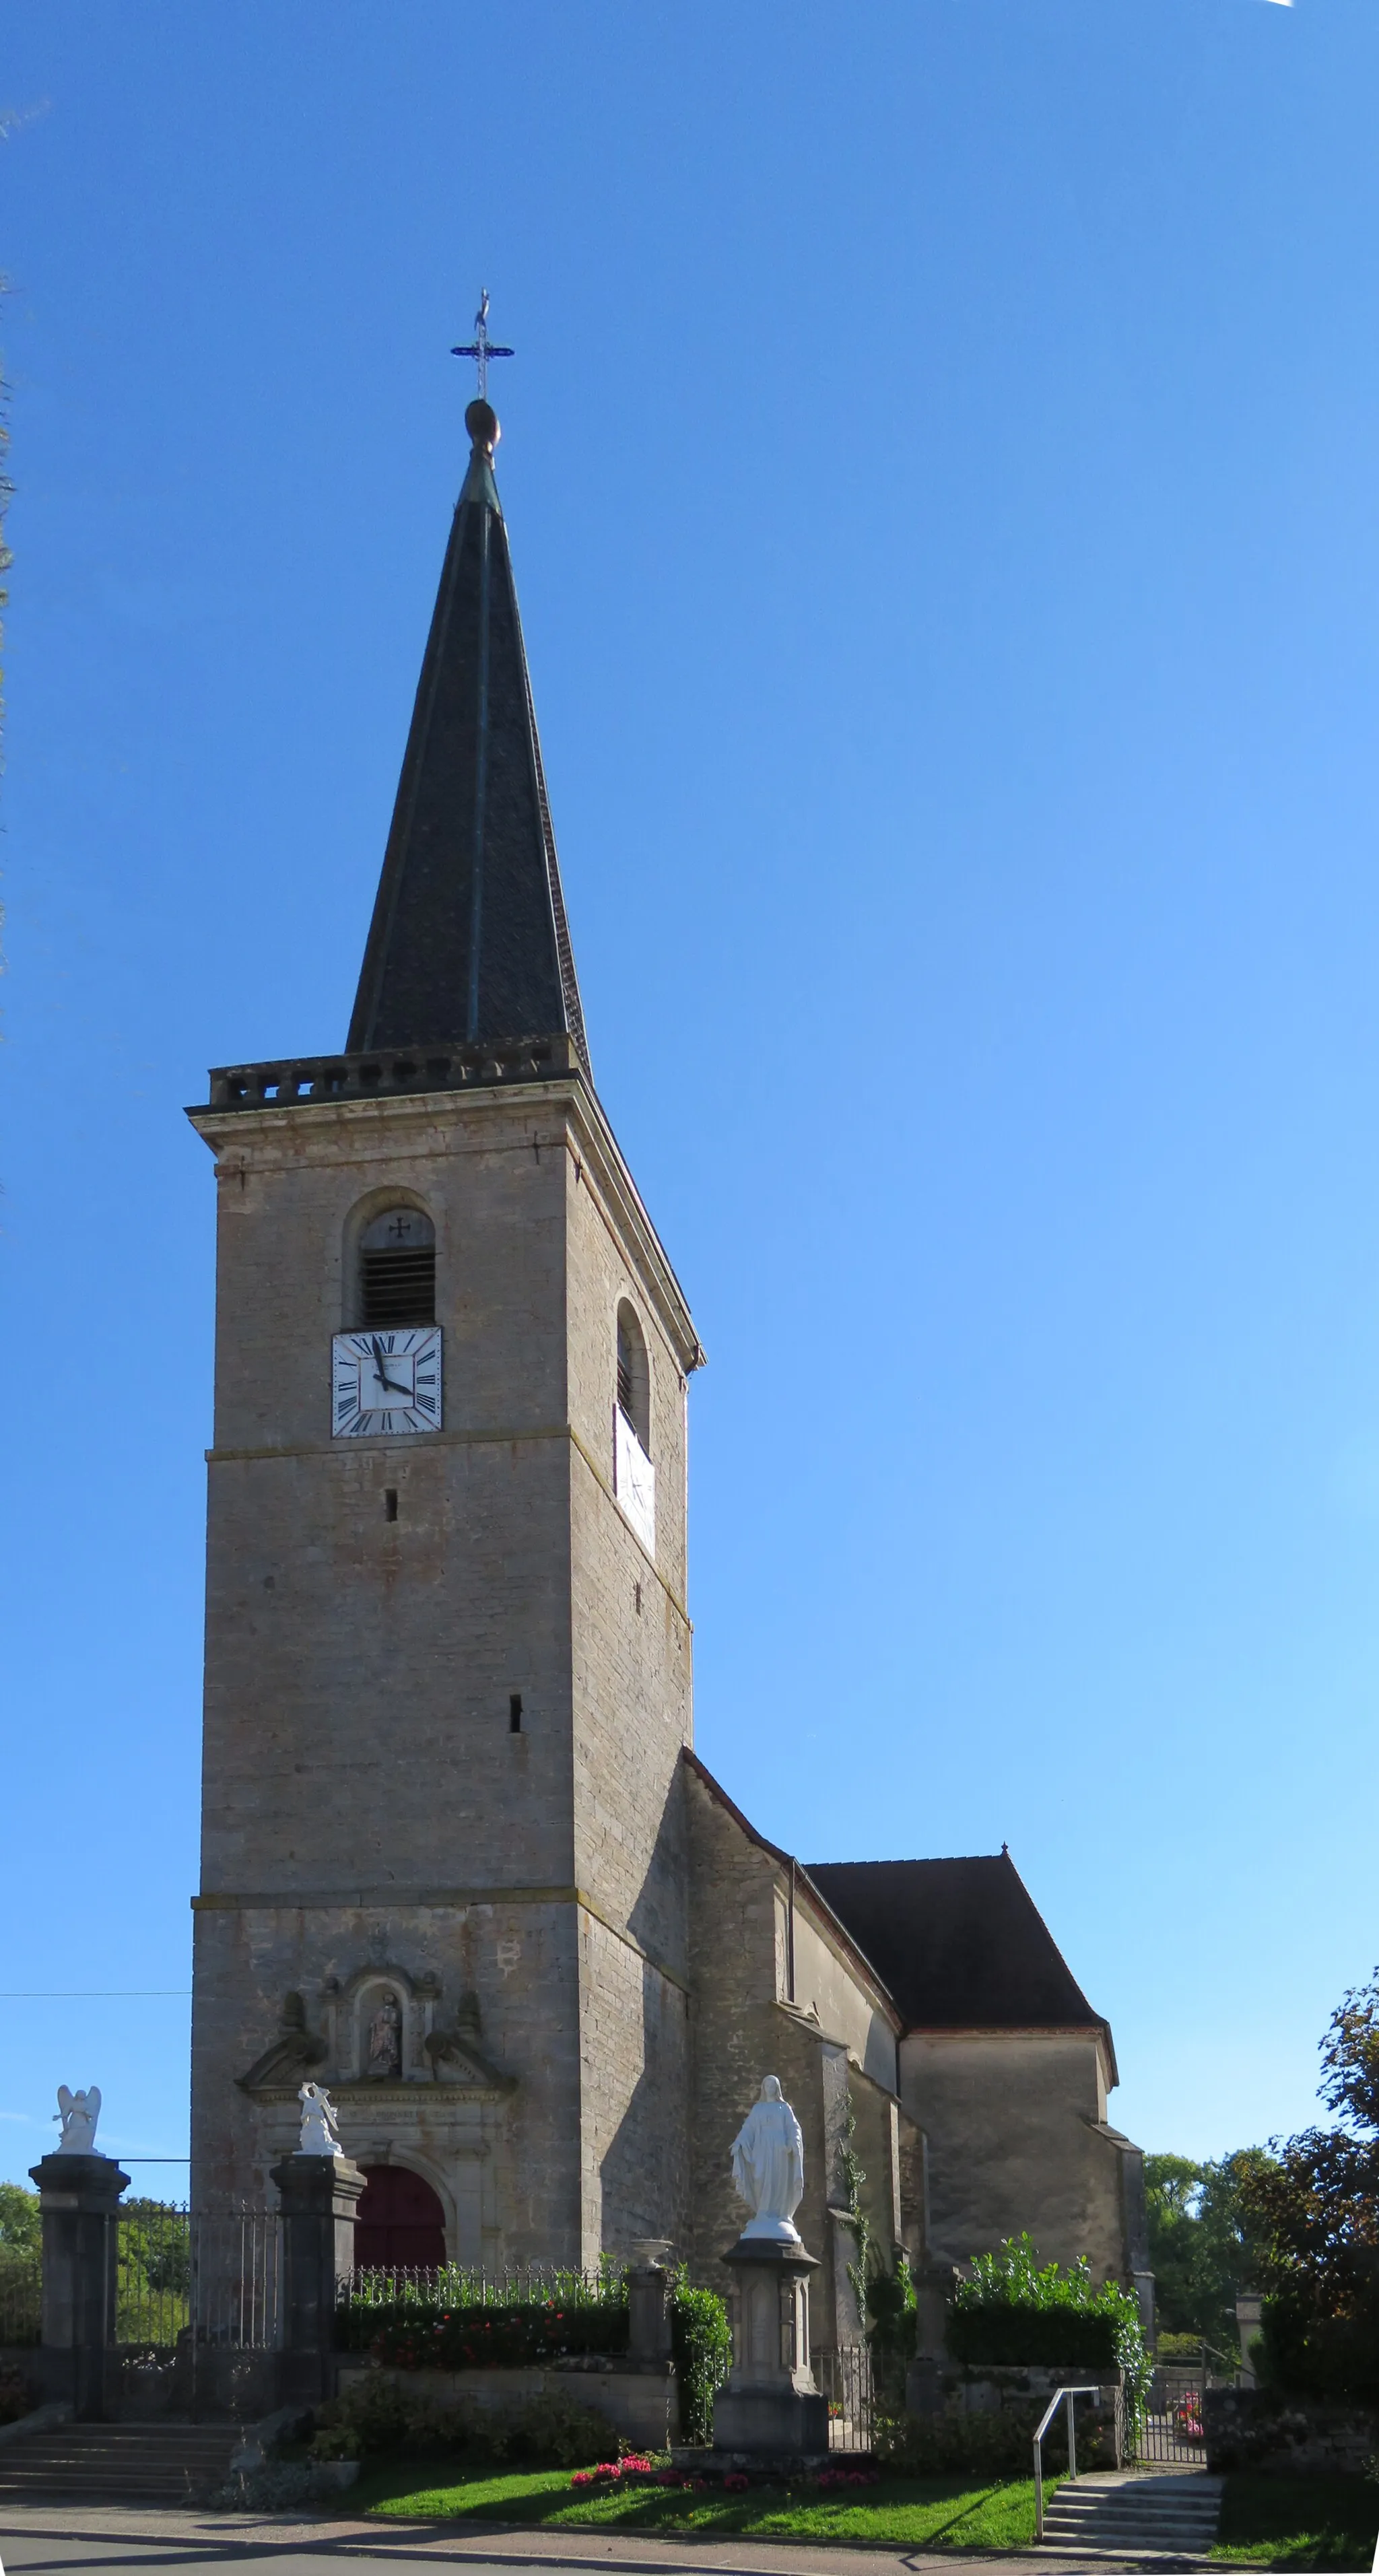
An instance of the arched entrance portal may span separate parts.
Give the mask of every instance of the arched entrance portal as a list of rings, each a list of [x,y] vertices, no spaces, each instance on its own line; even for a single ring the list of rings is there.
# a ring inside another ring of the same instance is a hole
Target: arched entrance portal
[[[359,2201],[355,2241],[355,2263],[358,2268],[379,2266],[435,2268],[447,2261],[442,2204],[433,2188],[420,2176],[400,2166],[364,2167],[367,2179]]]

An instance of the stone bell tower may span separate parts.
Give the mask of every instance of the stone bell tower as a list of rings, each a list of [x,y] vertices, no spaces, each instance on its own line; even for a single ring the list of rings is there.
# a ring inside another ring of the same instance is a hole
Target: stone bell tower
[[[268,2167],[296,2142],[296,2089],[305,2074],[329,2084],[347,2151],[369,2172],[378,2225],[416,2226],[381,2259],[458,2259],[594,2261],[602,2247],[684,2233],[688,2118],[687,1867],[678,1757],[691,1735],[691,1640],[685,1609],[685,1382],[701,1357],[688,1309],[593,1089],[493,456],[499,424],[481,399],[466,414],[473,450],[450,535],[346,1052],[214,1072],[209,1105],[188,1113],[216,1158],[219,1204],[215,1425],[209,1491],[202,1883],[194,1903],[193,2192],[201,2206],[269,2200]]]

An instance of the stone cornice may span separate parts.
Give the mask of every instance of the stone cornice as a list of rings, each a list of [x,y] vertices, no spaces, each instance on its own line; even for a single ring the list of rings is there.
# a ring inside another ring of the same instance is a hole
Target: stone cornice
[[[365,1886],[343,1890],[207,1891],[190,1897],[193,1912],[290,1912],[301,1910],[353,1913],[381,1908],[460,1912],[476,1906],[575,1905],[687,1997],[692,1991],[685,1977],[649,1952],[626,1926],[618,1923],[588,1891],[572,1883],[563,1885],[500,1887],[490,1885],[451,1887]],[[363,2094],[379,2089],[365,2084],[357,2089]]]
[[[317,2079],[327,2087],[333,2107],[351,2112],[373,2105],[430,2107],[442,2104],[499,2103],[509,2098],[516,2085],[516,2078],[502,2084],[450,2079],[370,2083],[319,2075]],[[275,2084],[243,2087],[254,2099],[265,2104],[300,2106],[297,2090]]]

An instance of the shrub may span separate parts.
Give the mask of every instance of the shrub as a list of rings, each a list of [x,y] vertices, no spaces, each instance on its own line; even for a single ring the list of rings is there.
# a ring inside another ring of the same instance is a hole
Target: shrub
[[[669,2305],[673,2356],[678,2382],[681,2439],[691,2445],[705,2445],[712,2441],[713,2395],[727,2378],[731,2362],[731,2329],[725,2302],[715,2290],[689,2286],[682,2265],[672,2276]]]
[[[1001,2411],[878,2418],[872,2447],[878,2464],[901,2478],[970,2473],[980,2479],[1028,2476],[1031,2471],[1033,2434],[1044,2407],[1041,2401]],[[1080,2413],[1076,2430],[1079,2468],[1114,2465],[1114,2430],[1109,2424],[1087,2422]],[[1045,2467],[1054,2471],[1067,2461],[1062,2410],[1045,2438]]]
[[[326,2494],[334,2496],[339,2490],[320,2474],[319,2465],[310,2459],[272,2462],[255,2471],[236,2472],[208,2499],[212,2509],[260,2513],[295,2509]]]
[[[399,2451],[428,2452],[465,2449],[468,2442],[467,2420],[456,2406],[443,2406],[400,2387],[380,2374],[371,2373],[349,2385],[339,2398],[319,2408],[310,2448],[316,2458],[339,2459]]]
[[[1029,2471],[1033,2427],[1038,2416],[994,2413],[878,2418],[874,2429],[873,2448],[876,2462],[896,2476],[919,2478],[942,2474],[971,2473],[981,2478],[1021,2475]]]
[[[34,2402],[28,2384],[20,2372],[13,2368],[0,2368],[0,2425],[15,2422],[31,2411]]]
[[[557,2390],[531,2399],[510,2414],[422,2397],[380,2374],[370,2373],[318,2411],[309,2450],[314,2460],[346,2459],[401,2452],[415,2455],[464,2454],[499,2462],[514,2457],[566,2467],[597,2459],[613,2439],[607,2419],[580,2399]]]
[[[530,2399],[513,2422],[510,2447],[526,2458],[565,2467],[581,2466],[596,2460],[610,2445],[610,2427],[606,2418],[584,2402],[558,2391]]]
[[[388,2367],[448,2369],[518,2367],[576,2355],[615,2355],[627,2350],[628,2312],[625,2295],[572,2306],[557,2298],[504,2306],[484,2304],[449,2306],[438,2300],[402,2300],[387,2304],[351,2304],[339,2311],[339,2340],[344,2350],[365,2350]]]
[[[1134,2295],[1112,2280],[1096,2286],[1086,2257],[1071,2267],[1040,2263],[1032,2238],[1026,2233],[1003,2241],[995,2252],[973,2257],[969,2277],[956,2286],[948,2340],[955,2357],[971,2362],[1043,2363],[1051,2367],[1118,2367],[1124,2372],[1127,2410],[1134,2419],[1142,2415],[1147,2405],[1153,2365],[1144,2343],[1138,2303]]]
[[[955,2309],[950,2321],[947,2344],[954,2358],[970,2365],[1017,2366],[1024,2365],[1106,2372],[1119,2368],[1114,2319],[1067,2310],[1011,2307]]]
[[[897,2412],[903,2407],[907,2368],[915,2346],[916,2294],[908,2262],[902,2253],[891,2270],[878,2260],[866,2282],[866,2304],[874,2379],[880,2404]]]

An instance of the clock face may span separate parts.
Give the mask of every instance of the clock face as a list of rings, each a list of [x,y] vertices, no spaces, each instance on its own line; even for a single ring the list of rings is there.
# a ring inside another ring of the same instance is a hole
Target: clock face
[[[440,1429],[442,1422],[442,1328],[431,1325],[371,1332],[348,1332],[334,1336],[332,1359],[332,1431],[334,1437],[397,1436]]]

